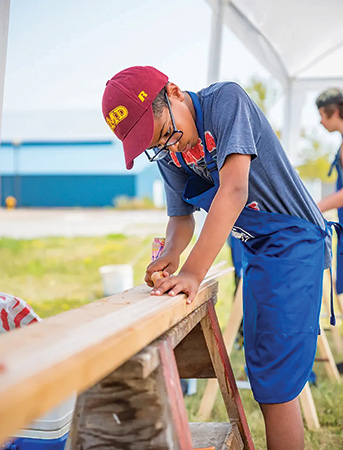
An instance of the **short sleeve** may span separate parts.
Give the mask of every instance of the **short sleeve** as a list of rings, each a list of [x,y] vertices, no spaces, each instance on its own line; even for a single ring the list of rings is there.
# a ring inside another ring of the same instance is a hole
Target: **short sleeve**
[[[167,212],[168,216],[175,216],[190,215],[197,209],[183,200],[183,193],[186,182],[190,176],[180,167],[180,168],[176,166],[168,156],[161,160],[157,161],[158,167],[164,182],[164,186],[166,195],[167,207]]]
[[[258,156],[256,145],[261,135],[262,123],[261,116],[261,112],[243,89],[237,83],[225,83],[218,92],[214,99],[212,111],[212,117],[213,129],[216,136],[217,158],[218,169],[220,170],[224,163],[227,156],[235,153],[252,155],[252,159]]]

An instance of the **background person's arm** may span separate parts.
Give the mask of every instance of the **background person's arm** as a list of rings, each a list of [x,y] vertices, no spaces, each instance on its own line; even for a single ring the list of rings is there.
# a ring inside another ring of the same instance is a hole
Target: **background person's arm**
[[[148,265],[145,278],[146,283],[150,286],[154,286],[151,277],[152,273],[159,271],[164,271],[166,276],[174,274],[178,267],[181,253],[185,250],[192,238],[195,227],[195,223],[193,215],[192,213],[191,215],[170,217],[167,225],[165,247],[160,257]]]
[[[318,206],[321,212],[324,212],[329,210],[343,207],[343,189],[340,189],[340,190],[334,193],[329,195],[318,202]]]

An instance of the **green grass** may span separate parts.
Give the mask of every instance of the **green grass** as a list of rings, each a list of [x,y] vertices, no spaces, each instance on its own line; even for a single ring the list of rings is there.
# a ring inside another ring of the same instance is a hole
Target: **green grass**
[[[65,238],[59,237],[29,240],[0,239],[0,261],[2,262],[0,274],[0,291],[11,293],[27,300],[41,317],[48,317],[103,297],[102,284],[98,268],[104,264],[133,264],[135,285],[142,284],[146,266],[150,262],[152,235],[145,238],[129,237],[119,234],[89,238]],[[306,450],[343,449],[343,386],[330,382],[325,372],[323,363],[315,363],[315,371],[317,375],[317,386],[311,388],[322,428],[316,432],[305,431]],[[256,450],[266,449],[262,415],[249,390],[240,391]],[[229,317],[233,292],[233,276],[229,274],[221,279],[218,300],[216,307],[220,323],[223,328]],[[206,381],[202,380],[198,384],[199,388],[196,395],[185,399],[190,421],[198,420],[197,413]],[[237,379],[245,379],[243,350],[234,350],[231,356],[232,365]],[[219,394],[210,421],[227,421],[225,408]],[[229,251],[225,246],[216,260],[230,260]],[[343,354],[334,354],[336,361],[343,361]],[[327,333],[330,343],[332,337]]]

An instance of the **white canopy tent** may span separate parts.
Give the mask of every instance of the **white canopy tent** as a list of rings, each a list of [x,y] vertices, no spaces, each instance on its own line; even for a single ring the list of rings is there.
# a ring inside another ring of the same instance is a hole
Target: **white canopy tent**
[[[6,59],[7,47],[8,33],[9,11],[9,0],[2,0],[0,3],[0,134],[1,132],[2,115],[3,101],[4,83],[5,73]]]
[[[213,17],[212,40],[210,58],[209,82],[218,79],[219,70],[222,26],[227,25],[275,78],[280,81],[285,91],[285,102],[284,123],[282,137],[284,146],[290,158],[294,160],[300,133],[300,116],[307,89],[321,90],[331,86],[343,86],[343,36],[342,32],[343,6],[342,0],[206,0],[213,9]]]

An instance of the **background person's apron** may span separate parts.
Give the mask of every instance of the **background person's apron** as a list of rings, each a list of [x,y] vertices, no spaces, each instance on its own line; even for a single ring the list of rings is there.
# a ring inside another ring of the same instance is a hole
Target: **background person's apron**
[[[313,223],[293,216],[258,211],[244,207],[233,228],[232,235],[243,241],[243,292],[245,353],[250,383],[256,400],[261,403],[280,403],[290,401],[301,392],[311,372],[315,354],[319,323],[324,263],[324,239],[329,233]],[[206,147],[200,101],[195,93],[190,93],[196,113],[196,126],[204,148],[206,164],[211,173],[213,184],[207,182],[188,167],[181,153],[176,154],[181,165],[190,174],[182,196],[186,202],[208,211],[219,186],[219,173],[216,165]]]
[[[337,244],[336,261],[337,266],[336,271],[336,290],[338,295],[343,293],[343,244],[342,242],[341,247]],[[341,147],[337,153],[335,158],[330,168],[328,176],[330,176],[335,167],[337,172],[336,191],[343,189],[343,170],[341,167],[340,163]],[[343,207],[337,209],[338,215],[339,223],[343,223]]]

